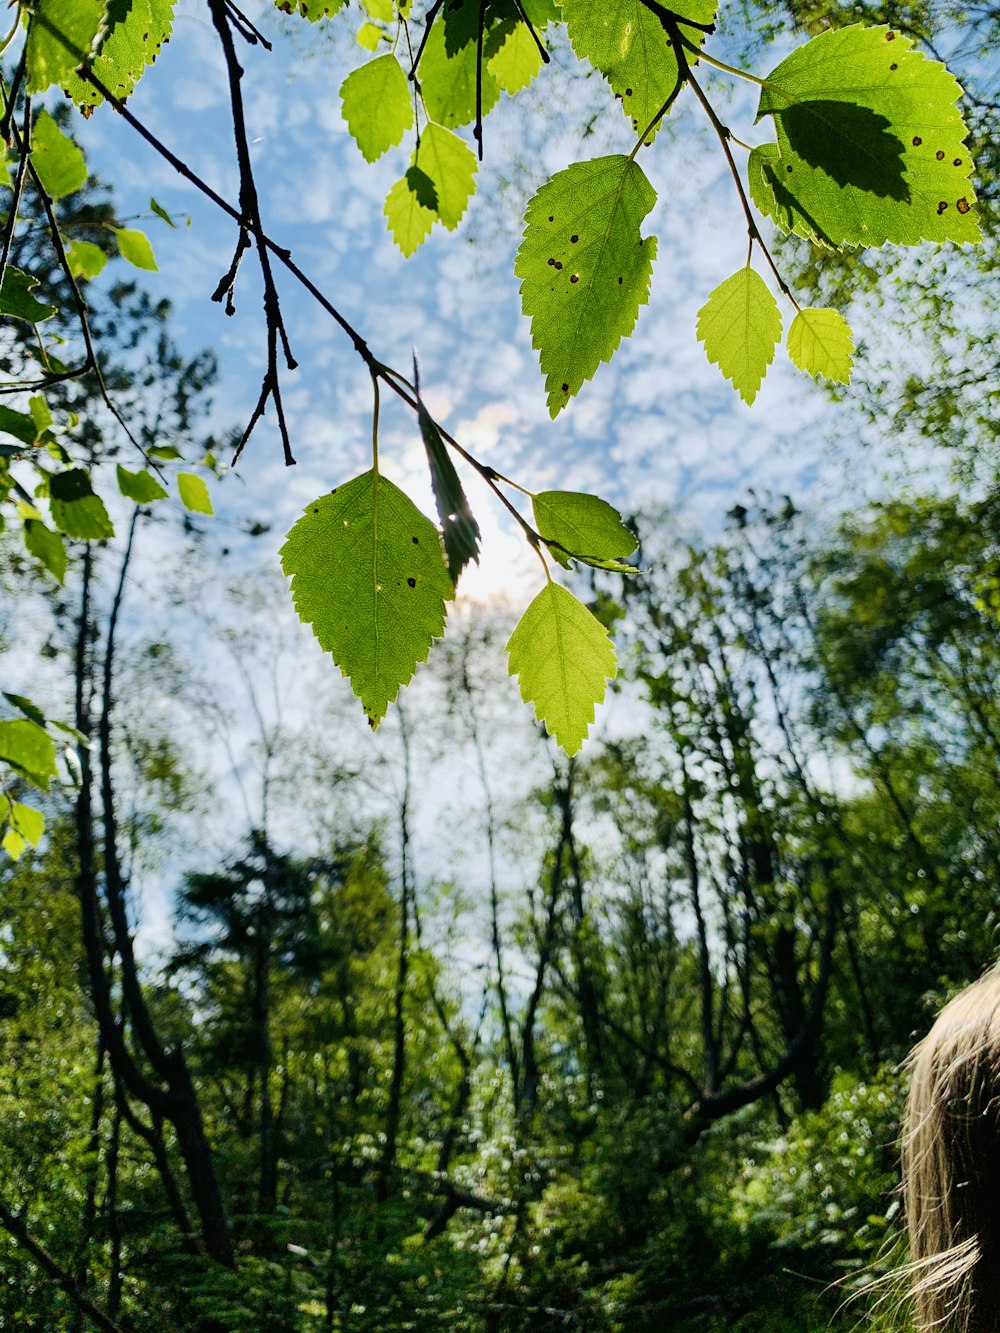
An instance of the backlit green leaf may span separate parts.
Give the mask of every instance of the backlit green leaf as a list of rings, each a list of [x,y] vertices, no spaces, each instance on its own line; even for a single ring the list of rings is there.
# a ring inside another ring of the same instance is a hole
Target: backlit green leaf
[[[373,727],[377,726],[402,685],[407,683],[445,627],[445,600],[453,596],[453,585],[445,565],[438,531],[401,490],[372,469],[312,503],[291,530],[281,552],[283,570],[291,577],[293,599],[300,619],[312,625],[320,643],[347,676]]]
[[[348,0],[275,0],[276,7],[283,12],[290,14],[297,14],[313,22],[335,15],[345,6]]]
[[[583,493],[559,491],[546,491],[535,494],[532,499],[536,529],[543,538],[557,542],[571,555],[607,561],[630,554],[637,546],[637,538],[623,523],[617,510],[599,497]]]
[[[107,261],[107,257],[100,247],[93,243],[85,241],[76,241],[67,246],[67,257],[71,271],[76,278],[92,279],[101,273]]]
[[[472,42],[462,47],[450,57],[446,48],[445,23],[434,22],[417,71],[429,119],[450,129],[475,121],[477,106],[477,71],[478,59],[477,44]],[[486,65],[484,53],[481,87],[481,109],[484,117],[499,100],[500,87]]]
[[[798,312],[788,332],[787,345],[789,356],[795,366],[813,376],[822,376],[830,381],[845,384],[850,381],[853,361],[854,343],[851,328],[842,314],[831,308],[806,308]]]
[[[208,515],[213,515],[214,511],[209,491],[205,479],[195,474],[180,472],[176,478],[179,496],[185,508],[192,512]]]
[[[589,0],[563,0],[562,13],[574,51],[603,74],[636,132],[641,132],[676,90],[679,74],[678,66],[668,35],[657,16],[639,0],[615,0],[608,4],[596,4]],[[685,16],[701,22],[712,22],[715,15],[715,0],[689,0],[680,7]],[[693,42],[700,43],[704,36],[696,29],[686,29],[685,34]]]
[[[172,31],[174,0],[108,0],[107,7],[108,32],[92,65],[93,73],[120,100],[128,99],[147,67],[153,64]],[[78,105],[85,107],[98,105],[104,98],[92,85],[75,75],[63,81],[64,87]]]
[[[20,319],[33,324],[39,323],[52,317],[56,312],[55,307],[39,302],[32,293],[38,285],[38,279],[8,265],[0,288],[0,315]]]
[[[980,236],[970,179],[972,163],[964,142],[968,131],[956,104],[962,90],[947,68],[917,51],[912,40],[885,27],[852,26],[829,30],[793,52],[766,78],[757,116],[774,115],[777,131],[777,155],[757,158],[755,200],[781,227],[835,246],[880,246],[885,243],[914,244],[922,240],[977,241]]]
[[[411,184],[412,167],[409,173],[394,184],[386,198],[384,211],[390,233],[404,256],[409,257],[430,234],[437,217],[436,212],[422,203],[418,193],[419,183],[415,181]],[[418,189],[413,188],[414,183]]]
[[[743,267],[718,286],[698,314],[697,335],[704,345],[709,361],[718,365],[724,376],[729,379],[748,405],[753,403],[781,336],[781,318],[776,301],[763,279],[751,267]]]
[[[536,76],[542,65],[542,58],[537,44],[526,24],[518,22],[506,37],[499,49],[488,61],[488,69],[502,90],[512,95],[527,87]]]
[[[350,73],[341,87],[343,113],[349,130],[366,160],[372,163],[391,147],[401,142],[405,132],[413,125],[412,92],[405,73],[395,55],[388,53],[368,62]]]
[[[44,522],[38,519],[27,519],[24,524],[24,539],[27,550],[33,556],[51,573],[58,583],[63,584],[67,562],[66,548],[62,536],[48,528]]]
[[[33,847],[37,847],[44,832],[45,822],[43,812],[19,802],[10,803],[9,818],[12,827]]]
[[[150,472],[144,469],[133,473],[118,464],[117,469],[117,479],[120,491],[127,498],[142,506],[167,497],[168,492]]]
[[[115,234],[119,252],[124,259],[135,267],[149,271],[157,271],[157,266],[153,250],[146,234],[138,229],[116,229]]]
[[[368,22],[364,22],[356,33],[356,40],[359,46],[370,52],[377,50],[385,35],[383,30],[375,24]]]
[[[528,203],[524,236],[514,264],[521,281],[522,310],[531,320],[533,346],[538,350],[546,384],[550,415],[554,418],[602,362],[610,359],[622,339],[633,331],[641,304],[646,303],[657,239],[640,237],[640,225],[657,198],[642,169],[622,154],[574,164],[549,179]]]
[[[44,190],[54,198],[60,198],[78,190],[86,183],[87,171],[85,158],[77,144],[63,132],[49,113],[43,109],[39,114],[33,127],[31,149],[31,160]]]
[[[30,19],[26,44],[27,89],[30,94],[41,92],[53,85],[67,83],[72,73],[90,52],[105,16],[106,0],[36,0]]]
[[[461,573],[470,560],[478,562],[480,535],[479,525],[473,514],[459,477],[436,424],[427,411],[419,394],[419,382],[415,365],[415,382],[417,386],[418,418],[430,470],[433,490],[447,557],[449,575],[456,586]]]
[[[38,428],[33,416],[13,409],[0,402],[0,431],[15,437],[27,446],[34,445],[38,435]]]
[[[18,861],[25,850],[27,845],[26,841],[22,835],[12,828],[7,828],[0,843],[13,862]]]
[[[570,757],[579,750],[594,719],[596,705],[604,700],[607,682],[618,673],[615,653],[605,627],[569,591],[550,581],[530,604],[507,643],[510,675],[518,677],[521,696],[525,702],[534,705],[536,716]]]
[[[0,761],[18,769],[28,776],[34,784],[47,791],[51,778],[56,772],[56,750],[53,740],[43,728],[25,718],[0,722]]]
[[[50,508],[53,521],[60,531],[71,537],[86,540],[102,540],[114,536],[114,529],[103,501],[93,490],[89,473],[84,469],[72,469],[52,475],[49,482]]]

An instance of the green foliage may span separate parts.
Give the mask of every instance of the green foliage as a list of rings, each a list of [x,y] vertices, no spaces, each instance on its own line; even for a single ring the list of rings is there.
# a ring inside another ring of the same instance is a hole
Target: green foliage
[[[168,496],[168,491],[146,470],[132,472],[117,464],[116,472],[119,488],[122,495],[138,504],[148,504]],[[200,499],[203,503],[207,496],[207,488],[200,478],[189,475],[185,480],[185,486],[189,493],[188,498]],[[205,492],[204,496],[196,496],[189,483],[193,482],[200,482]],[[198,510],[198,504],[190,504],[184,501],[187,508]],[[198,511],[212,513],[210,501],[209,507]]]
[[[616,656],[607,631],[597,618],[565,589],[550,580],[525,611],[507,644],[510,674],[519,678],[520,693],[525,702],[534,705],[536,715],[570,757],[579,750],[593,721],[595,705],[603,701],[607,682],[617,675]]]
[[[478,561],[480,537],[480,530],[439,430],[420,398],[418,386],[418,418],[430,470],[432,483],[448,564],[449,575],[455,588],[463,570],[470,560]],[[415,365],[414,375],[417,386],[419,382]]]
[[[407,683],[445,626],[445,604],[455,593],[443,558],[440,535],[403,492],[373,469],[314,501],[290,531],[281,552],[283,570],[292,579],[292,594],[300,619],[312,625],[320,643],[347,676],[373,727],[377,726],[402,685]]]
[[[92,242],[82,241],[74,241],[67,248],[67,256],[72,274],[77,278],[91,279],[99,275],[107,262],[107,257],[102,249]]]
[[[140,230],[128,228],[119,228],[114,232],[120,256],[136,268],[149,271],[157,271],[155,256],[147,236]]]
[[[174,5],[174,0],[107,0],[105,31],[98,53],[90,66],[94,74],[114,96],[123,101],[129,97],[146,68],[156,60],[162,46],[171,36]],[[62,82],[67,92],[81,108],[95,107],[103,101],[103,96],[94,86],[74,74]]]
[[[805,308],[797,313],[788,332],[787,341],[788,355],[795,366],[809,374],[842,384],[849,383],[853,363],[854,343],[850,326],[839,312],[826,308]]]
[[[782,325],[777,302],[764,281],[754,270],[746,266],[721,283],[712,293],[698,314],[698,337],[703,342],[709,361],[717,365],[748,405],[753,403],[781,337]]]
[[[546,491],[533,494],[532,505],[538,533],[547,541],[557,543],[552,552],[560,562],[568,565],[567,555],[586,563],[623,572],[632,572],[635,567],[622,564],[619,558],[630,554],[637,545],[637,537],[622,523],[620,514],[608,503],[595,496],[577,492]]]
[[[413,108],[409,86],[403,69],[393,54],[378,57],[349,74],[341,88],[344,118],[366,161],[372,162],[401,141],[405,133],[413,124]]]
[[[103,501],[94,491],[89,472],[82,468],[75,468],[49,476],[48,485],[52,518],[59,530],[70,537],[91,541],[104,540],[114,536],[114,528]]]
[[[914,244],[922,240],[973,242],[981,239],[970,181],[972,164],[965,146],[968,130],[957,107],[960,86],[944,66],[917,51],[912,40],[886,27],[851,26],[826,32],[788,56],[764,81],[757,118],[773,114],[778,134],[777,150],[762,165],[754,202],[784,229],[833,247]]]
[[[534,195],[527,208],[524,237],[515,261],[515,272],[521,280],[522,309],[531,318],[532,344],[539,352],[546,385],[550,415],[554,418],[635,327],[640,305],[646,303],[657,239],[640,235],[640,225],[657,198],[642,169],[629,157],[617,155],[575,164],[554,176]]]
[[[38,301],[33,292],[39,285],[38,279],[9,265],[4,273],[0,291],[0,314],[34,324],[50,319],[57,313],[55,307]]]
[[[83,186],[87,178],[87,170],[84,155],[72,139],[65,135],[48,112],[43,110],[38,116],[33,127],[31,159],[43,187],[51,197],[58,198],[75,192]]]
[[[178,472],[176,479],[178,492],[183,505],[188,511],[210,516],[215,514],[207,484],[201,476],[192,473]]]
[[[31,13],[26,44],[26,65],[29,93],[40,93],[55,84],[65,86],[70,80],[74,71],[92,51],[100,33],[106,10],[106,0],[38,0]]]

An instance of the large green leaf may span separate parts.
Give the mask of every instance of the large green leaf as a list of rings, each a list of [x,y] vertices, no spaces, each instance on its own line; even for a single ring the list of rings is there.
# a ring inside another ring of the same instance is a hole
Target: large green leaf
[[[293,600],[301,620],[312,625],[318,640],[348,678],[373,727],[377,726],[402,685],[408,682],[445,626],[445,601],[453,596],[453,585],[445,565],[438,530],[397,487],[372,469],[315,501],[292,528],[281,551],[283,570],[291,577]]]
[[[18,769],[28,776],[34,784],[46,790],[56,770],[56,751],[54,743],[46,731],[35,723],[24,719],[0,722],[0,760]]]
[[[344,117],[351,133],[366,160],[372,162],[401,141],[405,133],[413,124],[413,108],[411,87],[397,57],[391,53],[380,56],[352,71],[344,81],[341,90]]]
[[[607,502],[590,494],[560,491],[545,491],[533,495],[532,503],[537,530],[542,537],[558,543],[567,552],[585,561],[614,562],[633,551],[637,545],[637,537],[622,523],[620,513]]]
[[[392,237],[407,258],[427,237],[438,220],[453,231],[463,216],[474,188],[478,165],[475,155],[457,135],[439,125],[427,124],[405,176],[393,186],[387,197],[384,210]]]
[[[450,55],[446,46],[445,24],[439,21],[433,24],[418,69],[420,86],[427,113],[431,120],[446,127],[452,128],[470,123],[476,118],[478,49],[476,42],[468,43]],[[484,117],[499,100],[500,87],[490,72],[484,50],[484,65],[481,78],[481,109]]]
[[[114,536],[114,529],[102,499],[94,492],[89,474],[85,469],[77,468],[55,474],[49,479],[50,508],[53,521],[58,529],[70,537],[85,540],[103,540]]]
[[[53,84],[66,84],[76,68],[92,50],[105,17],[106,0],[36,0],[30,19],[25,50],[28,93],[42,92]]]
[[[679,70],[670,40],[659,19],[641,0],[617,0],[596,4],[591,0],[563,0],[562,12],[573,49],[580,58],[587,60],[604,75],[636,133],[641,132],[676,90]],[[681,8],[685,16],[704,23],[713,22],[715,15],[715,0],[688,0]],[[686,29],[684,34],[697,43],[704,39],[698,29]]]
[[[521,696],[525,702],[534,705],[536,716],[570,757],[579,750],[594,719],[596,705],[604,700],[607,682],[617,674],[616,656],[606,629],[569,591],[550,581],[529,605],[507,643],[510,675],[518,677]]]
[[[967,242],[980,239],[969,175],[973,166],[964,142],[968,132],[957,106],[960,85],[943,65],[921,54],[911,40],[885,27],[850,26],[825,32],[791,54],[765,80],[757,116],[774,115],[777,131],[777,155],[756,159],[755,202],[785,229],[836,246],[880,246],[885,243],[914,244],[922,240]]]
[[[77,191],[85,184],[87,177],[86,161],[82,152],[75,142],[63,132],[50,114],[44,110],[39,113],[32,130],[31,160],[44,190],[54,198],[59,198]]]
[[[781,336],[781,318],[775,298],[760,275],[746,265],[716,288],[698,314],[697,335],[704,345],[709,361],[717,365],[734,386],[748,405],[752,405]]]
[[[515,261],[515,272],[521,279],[522,310],[531,320],[533,346],[539,351],[551,417],[555,417],[634,328],[640,305],[646,303],[657,239],[640,235],[640,225],[657,198],[640,166],[622,154],[574,164],[549,179],[528,203],[524,237]]]
[[[112,94],[122,101],[129,98],[144,70],[155,61],[164,43],[169,39],[172,28],[174,0],[107,0],[107,34],[92,65],[93,72]],[[90,84],[74,74],[62,82],[69,95],[82,107],[97,106],[103,99],[102,95]]]

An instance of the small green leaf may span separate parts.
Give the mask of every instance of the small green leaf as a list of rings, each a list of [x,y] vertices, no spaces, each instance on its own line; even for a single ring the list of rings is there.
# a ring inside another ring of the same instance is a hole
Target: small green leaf
[[[102,499],[93,490],[90,475],[85,469],[77,468],[54,474],[49,480],[50,509],[52,518],[57,528],[68,536],[84,540],[103,540],[114,536],[114,529]]]
[[[617,674],[617,660],[606,629],[569,591],[550,581],[529,605],[507,644],[510,674],[519,678],[520,693],[525,702],[535,706],[535,715],[570,757],[579,750],[594,719],[596,705],[604,700],[607,682]]]
[[[145,233],[139,230],[122,228],[115,231],[116,239],[120,255],[128,262],[139,269],[150,271],[158,271],[153,249]]]
[[[76,68],[92,50],[105,16],[106,0],[36,0],[29,22],[25,51],[27,78],[27,91],[32,94],[44,91],[54,84],[66,84]]]
[[[87,181],[87,168],[84,154],[75,142],[63,132],[50,114],[43,109],[37,117],[32,131],[31,160],[44,190],[53,198],[60,198],[78,191]]]
[[[51,778],[56,773],[56,748],[51,738],[43,728],[28,720],[18,719],[0,722],[0,760],[16,768],[28,776],[35,785],[48,790]]]
[[[415,384],[417,388],[418,418],[430,470],[434,495],[448,561],[448,572],[455,586],[469,560],[479,561],[480,530],[455,468],[436,424],[427,411],[420,396],[418,371],[414,360]]]
[[[2,839],[2,847],[14,862],[18,861],[26,848],[26,841],[22,835],[12,828],[8,828]]]
[[[107,33],[92,64],[94,75],[118,98],[124,101],[129,97],[146,68],[154,62],[172,30],[174,0],[107,0]],[[87,108],[100,104],[103,98],[96,88],[75,74],[62,81],[66,90],[78,105]]]
[[[388,193],[383,210],[393,239],[405,257],[411,256],[430,234],[437,217],[436,212],[421,202],[421,195],[427,198],[425,182],[429,179],[421,172],[419,176],[413,175],[415,168],[410,168],[405,177],[396,182]]]
[[[724,376],[729,379],[747,404],[753,403],[781,336],[781,318],[776,301],[763,279],[748,266],[739,270],[716,288],[698,314],[697,335],[704,345],[709,361],[718,365]]]
[[[634,551],[638,543],[636,537],[622,522],[619,512],[603,499],[589,494],[559,491],[547,491],[534,494],[532,504],[537,531],[545,539],[557,542],[571,555],[584,559],[588,557],[602,561],[613,561]]]
[[[177,230],[176,225],[171,216],[161,204],[152,196],[149,201],[152,212],[172,229]]]
[[[18,802],[13,802],[10,807],[10,822],[13,828],[33,847],[37,847],[44,832],[45,820],[43,813],[36,809]]]
[[[182,458],[182,453],[173,446],[167,445],[155,445],[148,448],[146,452],[149,458],[161,461],[175,461]]]
[[[445,565],[438,530],[395,485],[372,469],[315,501],[292,528],[281,551],[283,570],[291,577],[293,600],[301,621],[312,625],[319,642],[349,679],[373,727],[377,726],[402,685],[407,683],[445,627],[445,601],[453,596],[453,586]]]
[[[346,0],[275,0],[276,8],[288,14],[298,14],[312,22],[317,22],[326,17],[332,17],[344,7]]]
[[[0,314],[35,324],[51,318],[56,312],[56,308],[38,301],[31,293],[39,284],[37,278],[8,265],[4,275],[0,293]]]
[[[3,695],[6,700],[20,712],[31,721],[42,727],[46,726],[46,717],[39,707],[30,699],[21,695],[4,691]]]
[[[521,281],[522,310],[531,318],[532,344],[539,352],[547,390],[550,415],[554,418],[604,361],[609,361],[621,340],[634,330],[640,305],[646,303],[657,239],[640,235],[640,225],[657,198],[642,169],[623,154],[577,163],[551,177],[528,203],[524,236],[514,264]]]
[[[395,55],[387,53],[353,70],[344,81],[341,88],[343,112],[349,130],[367,162],[374,162],[391,147],[401,142],[405,133],[413,124],[413,106],[410,87],[405,73]]]
[[[423,172],[432,184],[436,195],[436,212],[447,229],[452,230],[456,228],[464,213],[474,189],[474,180],[478,165],[475,154],[458,136],[439,125],[431,123],[426,126],[411,165]]]
[[[356,41],[359,46],[370,52],[377,50],[385,35],[382,29],[376,25],[366,21],[361,25],[356,34]]]
[[[61,536],[47,527],[45,523],[37,519],[27,519],[24,524],[24,539],[26,548],[53,576],[59,584],[63,584],[67,563],[67,556],[65,544]]]
[[[199,475],[188,473],[178,473],[176,478],[179,495],[183,505],[190,511],[213,516],[214,511],[206,482]]]
[[[39,432],[33,416],[18,411],[0,403],[0,431],[10,435],[19,440],[25,445],[30,446],[36,442]]]
[[[100,247],[93,243],[84,241],[74,241],[66,249],[68,262],[73,276],[77,278],[91,279],[99,275],[107,261],[107,257]]]
[[[497,51],[488,62],[489,73],[494,77],[502,90],[512,96],[527,87],[537,75],[542,65],[542,58],[538,46],[527,25],[523,23],[517,23]]]
[[[29,412],[37,433],[40,436],[54,425],[54,419],[43,394],[37,394],[29,397]]]
[[[363,0],[365,10],[374,21],[389,23],[393,21],[395,16],[394,0]]]
[[[445,23],[434,22],[418,67],[418,76],[428,116],[434,122],[449,129],[473,122],[477,112],[477,79],[478,61],[477,42],[470,42],[450,56],[446,46]],[[500,86],[484,63],[481,78],[481,109],[484,117],[499,100]]]
[[[792,52],[764,81],[757,116],[774,115],[778,143],[765,160],[758,156],[755,200],[781,227],[838,247],[917,243],[922,240],[968,242],[980,239],[970,178],[972,162],[964,143],[968,132],[957,105],[962,89],[946,67],[917,51],[912,40],[888,28],[854,25],[829,30]]]
[[[167,497],[168,492],[152,475],[149,471],[144,469],[137,472],[129,471],[117,464],[117,481],[122,495],[140,505],[145,505]]]
[[[797,368],[816,377],[821,376],[833,382],[845,384],[849,383],[852,371],[854,344],[851,328],[844,316],[832,308],[806,308],[798,312],[788,332],[787,347],[790,359]]]

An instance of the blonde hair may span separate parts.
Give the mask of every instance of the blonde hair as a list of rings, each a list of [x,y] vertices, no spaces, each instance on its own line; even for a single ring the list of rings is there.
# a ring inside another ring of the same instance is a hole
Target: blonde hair
[[[950,1000],[911,1057],[912,1075],[903,1135],[902,1174],[910,1252],[907,1274],[912,1288],[917,1328],[924,1333],[1000,1333],[1000,968],[996,967]]]

